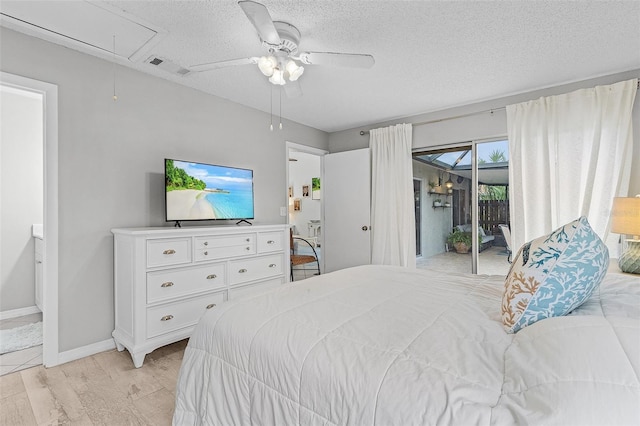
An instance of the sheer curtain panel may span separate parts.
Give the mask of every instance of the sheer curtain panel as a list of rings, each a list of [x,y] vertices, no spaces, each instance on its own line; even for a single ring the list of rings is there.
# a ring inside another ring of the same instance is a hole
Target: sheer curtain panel
[[[512,240],[515,251],[525,242],[545,234],[562,225],[583,215],[587,217],[592,227],[605,242],[609,232],[611,206],[615,196],[627,194],[629,182],[632,154],[632,109],[637,89],[637,78],[611,85],[579,90],[570,93],[507,106],[507,116],[510,158],[510,205]]]
[[[371,209],[372,241],[372,264],[396,265],[415,268],[416,262],[415,255],[415,214],[413,198],[412,143],[412,124],[400,124],[385,128],[370,130],[370,145],[372,156],[372,205]]]

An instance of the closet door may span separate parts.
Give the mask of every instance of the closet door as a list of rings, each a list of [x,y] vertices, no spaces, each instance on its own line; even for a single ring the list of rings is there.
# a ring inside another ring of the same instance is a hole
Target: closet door
[[[323,254],[325,258],[325,271],[329,272],[354,266],[369,264],[371,259],[370,223],[371,176],[370,152],[368,148],[325,155],[323,180],[321,184],[324,207],[324,241]]]

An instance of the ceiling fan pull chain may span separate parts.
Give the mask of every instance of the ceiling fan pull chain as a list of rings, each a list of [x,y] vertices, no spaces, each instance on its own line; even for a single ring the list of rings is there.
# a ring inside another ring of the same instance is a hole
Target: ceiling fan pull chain
[[[280,86],[279,91],[279,128],[281,131],[283,127],[282,122],[282,86]]]
[[[271,85],[269,85],[270,91],[270,131],[273,131],[273,86]]]

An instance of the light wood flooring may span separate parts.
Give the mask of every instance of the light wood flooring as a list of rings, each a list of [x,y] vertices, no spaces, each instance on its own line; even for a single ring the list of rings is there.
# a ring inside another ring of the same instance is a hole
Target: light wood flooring
[[[14,426],[21,425],[170,425],[174,409],[175,391],[178,374],[187,340],[183,340],[156,350],[146,356],[143,367],[136,369],[127,350],[120,352],[114,350],[105,352],[47,369],[42,366],[26,369],[0,377],[0,425]]]

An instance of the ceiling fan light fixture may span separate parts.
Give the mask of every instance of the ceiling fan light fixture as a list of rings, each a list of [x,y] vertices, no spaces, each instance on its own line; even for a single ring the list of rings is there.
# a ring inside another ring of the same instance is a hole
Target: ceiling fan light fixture
[[[273,75],[269,78],[269,82],[270,82],[275,85],[283,85],[287,84],[284,78],[284,72],[278,68],[274,68]]]
[[[295,61],[291,60],[289,60],[286,65],[286,71],[288,72],[290,81],[295,81],[302,75],[304,71],[304,67],[300,66],[297,65]]]
[[[259,58],[258,62],[258,66],[260,70],[265,76],[270,77],[273,75],[276,68],[278,64],[276,58],[270,55],[268,56],[263,56]]]

